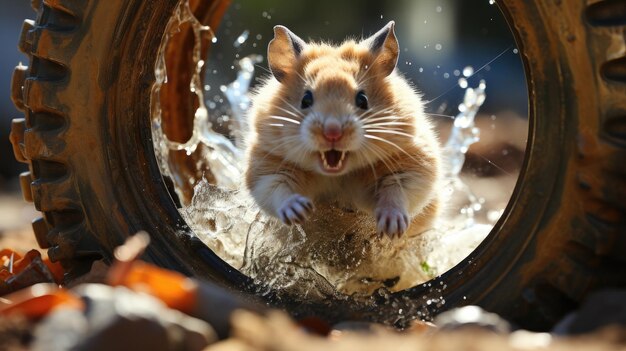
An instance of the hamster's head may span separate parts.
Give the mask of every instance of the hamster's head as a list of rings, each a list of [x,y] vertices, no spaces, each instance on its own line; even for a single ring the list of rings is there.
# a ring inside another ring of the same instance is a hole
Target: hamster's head
[[[359,41],[349,40],[338,46],[321,43],[307,43],[283,26],[275,26],[274,31],[275,36],[268,46],[268,63],[276,83],[276,88],[266,109],[266,116],[256,121],[258,130],[270,130],[268,142],[274,153],[304,169],[312,170],[324,175],[342,175],[356,169],[366,167],[397,152],[412,134],[413,125],[409,116],[399,116],[389,77],[396,67],[399,48],[393,21],[369,38]]]

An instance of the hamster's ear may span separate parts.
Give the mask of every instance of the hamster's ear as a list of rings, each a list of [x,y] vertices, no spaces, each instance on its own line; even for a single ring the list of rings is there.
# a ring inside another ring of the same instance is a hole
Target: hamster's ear
[[[295,63],[304,49],[306,45],[304,41],[284,26],[278,25],[274,27],[274,39],[271,40],[268,46],[268,61],[270,70],[276,79],[280,82],[294,69]]]
[[[376,57],[374,64],[376,65],[380,65],[385,76],[389,75],[395,68],[398,60],[399,50],[399,44],[395,35],[394,29],[395,25],[395,21],[390,21],[386,26],[362,42]]]

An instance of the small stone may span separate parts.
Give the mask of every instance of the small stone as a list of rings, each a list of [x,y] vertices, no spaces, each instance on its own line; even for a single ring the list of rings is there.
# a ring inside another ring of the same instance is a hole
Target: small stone
[[[509,333],[511,329],[510,324],[505,320],[496,314],[488,312],[477,306],[467,306],[458,308],[439,314],[435,319],[434,324],[441,330],[447,331],[464,329],[469,328],[476,328],[496,332],[494,333],[502,334]]]

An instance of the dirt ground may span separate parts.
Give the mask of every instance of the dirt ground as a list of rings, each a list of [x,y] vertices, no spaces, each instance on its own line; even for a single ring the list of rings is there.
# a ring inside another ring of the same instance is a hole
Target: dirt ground
[[[35,210],[33,204],[25,202],[20,193],[11,187],[3,192],[0,188],[0,248],[10,248],[16,251],[27,251],[34,248],[38,248],[35,238],[32,232],[31,222],[40,216],[39,212]]]

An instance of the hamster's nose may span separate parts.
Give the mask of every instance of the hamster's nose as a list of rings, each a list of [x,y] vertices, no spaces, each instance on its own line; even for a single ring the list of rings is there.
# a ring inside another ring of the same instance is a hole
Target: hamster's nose
[[[326,140],[330,142],[335,142],[341,139],[343,134],[342,127],[339,121],[333,119],[329,119],[324,122],[323,131],[323,135]]]

